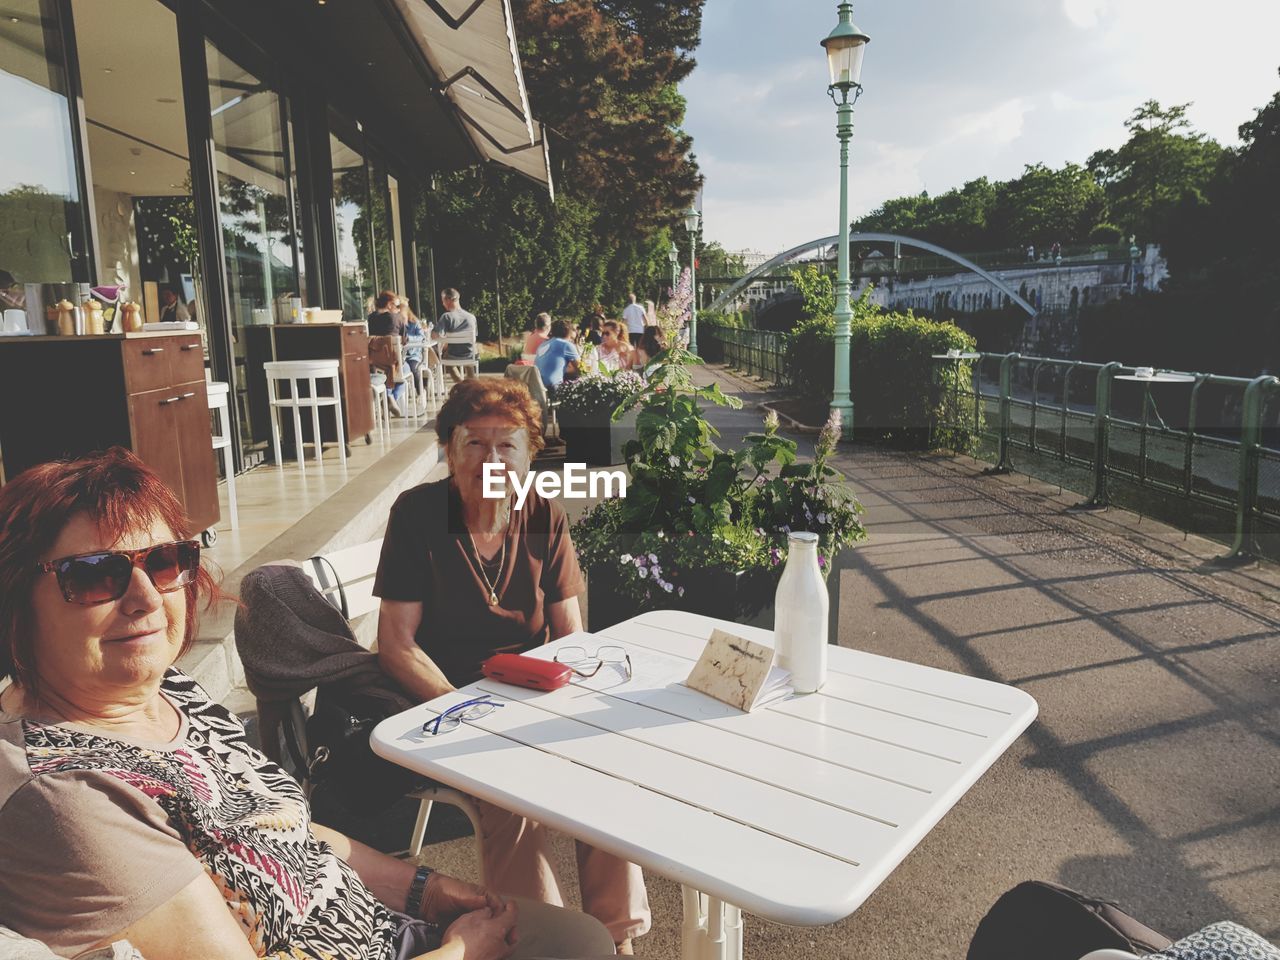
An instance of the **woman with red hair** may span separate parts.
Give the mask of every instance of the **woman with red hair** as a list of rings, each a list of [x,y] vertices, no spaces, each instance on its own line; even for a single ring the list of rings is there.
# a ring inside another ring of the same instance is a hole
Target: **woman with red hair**
[[[5,925],[67,957],[127,939],[149,960],[316,960],[337,957],[501,960],[518,952],[565,956],[608,953],[612,942],[591,918],[530,903],[518,907],[480,888],[395,859],[312,822],[305,796],[289,775],[248,744],[242,723],[172,666],[196,634],[196,612],[218,596],[179,503],[158,477],[130,452],[118,448],[80,460],[37,465],[0,490],[0,671],[14,682],[0,693],[0,902]]]
[[[530,489],[521,509],[514,509],[513,486],[508,480],[504,497],[485,498],[485,465],[498,466],[502,478],[513,474],[523,485],[533,457],[543,444],[541,410],[522,382],[478,377],[456,385],[439,412],[436,427],[450,470],[449,478],[406,490],[392,507],[373,593],[381,598],[378,632],[379,656],[383,669],[424,702],[481,678],[481,664],[494,653],[519,653],[583,629],[578,597],[585,589],[563,507]],[[563,898],[549,859],[545,827],[478,800],[487,882],[500,892],[561,904]],[[649,929],[650,912],[640,867],[579,842],[577,849],[583,909],[606,925],[621,953],[630,951],[630,939]]]

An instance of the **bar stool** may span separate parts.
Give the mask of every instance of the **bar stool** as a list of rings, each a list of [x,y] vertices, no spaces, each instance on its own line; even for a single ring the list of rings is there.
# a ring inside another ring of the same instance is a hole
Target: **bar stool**
[[[268,362],[262,365],[266,375],[271,413],[273,447],[277,465],[282,465],[280,434],[280,409],[285,408],[292,410],[298,467],[305,474],[305,460],[302,450],[303,443],[301,409],[310,409],[313,431],[313,439],[317,464],[322,466],[323,441],[321,437],[319,411],[321,407],[333,408],[338,450],[344,467],[346,462],[346,444],[340,395],[340,360],[312,359]],[[317,390],[317,383],[328,380],[332,386],[332,395],[320,395]],[[280,397],[277,390],[277,382],[288,382],[289,397]],[[300,389],[305,382],[308,388],[305,397]]]
[[[373,393],[373,409],[375,421],[375,426],[383,440],[389,440],[390,434],[390,409],[385,374],[379,371],[370,375],[371,388]]]
[[[232,441],[229,414],[229,387],[228,383],[215,381],[206,383],[208,398],[208,407],[215,415],[217,428],[212,438],[213,449],[221,452],[226,479],[231,530],[238,529],[238,513],[233,456],[231,447]]]

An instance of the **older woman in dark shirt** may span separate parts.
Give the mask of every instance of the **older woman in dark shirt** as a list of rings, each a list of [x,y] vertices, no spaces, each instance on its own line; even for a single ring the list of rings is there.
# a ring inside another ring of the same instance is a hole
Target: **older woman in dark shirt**
[[[381,665],[406,688],[426,701],[478,679],[482,662],[495,653],[525,651],[583,628],[578,596],[585,589],[562,506],[531,491],[521,510],[513,509],[513,496],[497,499],[483,497],[485,463],[494,463],[523,479],[542,444],[542,413],[521,382],[474,378],[456,385],[437,416],[437,433],[446,453],[451,477],[405,491],[392,507],[373,593],[382,598],[378,634]],[[498,891],[557,904],[564,902],[547,856],[545,828],[480,801],[487,881]],[[605,924],[622,951],[629,951],[629,939],[648,930],[650,916],[640,868],[579,842],[577,849],[584,910]]]

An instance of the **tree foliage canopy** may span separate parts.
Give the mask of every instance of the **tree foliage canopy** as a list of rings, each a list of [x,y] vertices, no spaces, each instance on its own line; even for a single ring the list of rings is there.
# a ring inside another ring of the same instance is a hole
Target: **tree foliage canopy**
[[[546,310],[574,318],[599,301],[616,313],[630,290],[656,299],[671,279],[667,253],[680,214],[692,201],[701,182],[690,138],[681,128],[686,105],[676,86],[693,69],[701,22],[702,0],[512,0],[521,59],[534,115],[547,126],[556,192],[554,204],[537,186],[496,167],[445,175],[420,212],[433,239],[438,286],[454,285],[466,294],[487,332],[493,333],[500,290],[506,331],[525,325],[531,312]]]

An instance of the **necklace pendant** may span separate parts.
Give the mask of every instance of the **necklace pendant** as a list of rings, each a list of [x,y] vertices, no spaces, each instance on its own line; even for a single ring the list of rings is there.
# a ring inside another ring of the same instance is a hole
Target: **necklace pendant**
[[[496,605],[498,602],[498,598],[495,592],[492,589],[489,594],[488,601],[489,605]]]

